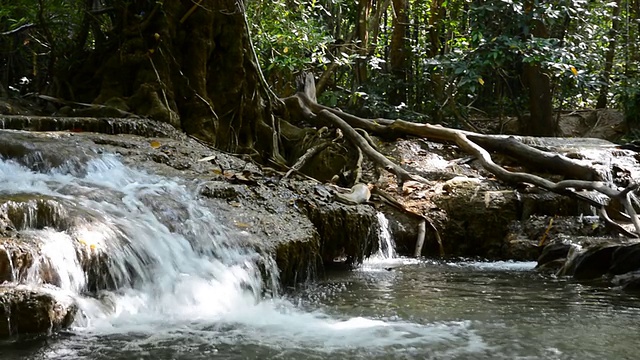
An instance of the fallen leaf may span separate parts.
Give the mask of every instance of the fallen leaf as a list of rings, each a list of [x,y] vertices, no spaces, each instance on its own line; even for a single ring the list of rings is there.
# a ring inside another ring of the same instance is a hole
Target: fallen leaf
[[[151,147],[155,149],[160,147],[161,146],[160,142],[153,140],[154,141],[150,141],[150,143],[149,143]]]

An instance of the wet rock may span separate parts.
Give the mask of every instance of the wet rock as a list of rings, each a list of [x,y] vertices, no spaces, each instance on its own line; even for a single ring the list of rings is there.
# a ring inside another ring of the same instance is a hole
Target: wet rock
[[[618,275],[639,270],[640,268],[640,243],[618,247],[614,252],[612,256],[611,265],[608,272],[612,275]]]
[[[4,281],[21,281],[26,279],[28,271],[34,263],[34,255],[36,252],[37,247],[33,244],[28,243],[15,238],[0,238],[0,284]]]
[[[275,260],[278,266],[281,284],[285,286],[291,286],[306,281],[311,277],[318,273],[318,257],[320,252],[319,245],[319,240],[315,238],[315,241],[293,241],[281,244],[276,247],[275,254]]]
[[[580,252],[574,257],[569,256],[567,261],[561,270],[559,275],[566,276],[572,276],[578,280],[586,280],[599,278],[607,274],[612,264],[614,252],[622,245],[607,243],[603,243],[596,246],[591,247],[584,251]]]
[[[582,214],[588,214],[592,212],[589,204],[577,200],[569,197],[545,191],[538,193],[518,193],[520,212],[518,220],[526,220],[532,216],[554,216],[558,217],[579,216]]]
[[[50,117],[36,116],[0,115],[0,128],[4,129],[36,131],[42,132],[47,131],[57,131],[90,132],[113,135],[122,134],[138,135],[148,137],[162,137],[187,138],[184,134],[171,125],[146,119],[131,119],[82,117]]]
[[[617,286],[618,286],[623,290],[631,292],[640,292],[640,272],[636,271],[637,272],[631,272],[616,276],[612,278],[612,283]]]
[[[0,337],[5,337],[26,334],[47,334],[70,326],[74,319],[77,310],[77,306],[72,298],[52,288],[34,288],[22,285],[5,284],[0,286]]]
[[[566,259],[569,252],[572,246],[571,244],[563,242],[555,242],[547,245],[543,248],[542,252],[538,258],[537,261],[536,269],[547,269],[550,267],[555,267],[559,263],[562,265]],[[552,263],[554,265],[547,265]]]
[[[373,247],[377,242],[377,222],[374,209],[370,206],[362,205],[350,206],[337,203],[330,203],[320,206],[308,202],[306,208],[309,218],[318,232],[320,240],[320,252],[324,266],[328,267],[344,265],[349,266],[359,263],[372,253]]]
[[[507,234],[504,245],[504,257],[505,257],[511,260],[522,261],[530,261],[536,259],[540,253],[540,248],[537,243],[537,241],[526,238],[515,236],[512,234]]]
[[[245,198],[249,195],[247,189],[245,185],[232,184],[220,183],[215,183],[211,182],[202,187],[201,194],[208,197],[221,199],[235,201],[239,200],[241,198]]]
[[[508,232],[508,224],[517,218],[517,198],[513,190],[494,190],[491,185],[476,179],[453,179],[446,182],[443,188],[446,192],[433,198],[433,202],[448,215],[441,227],[441,234],[446,254],[464,256],[479,256],[491,258],[504,258],[504,240]]]
[[[547,273],[556,274],[562,269],[565,264],[566,260],[565,258],[560,258],[549,261],[541,265],[536,265],[535,270],[541,273]]]
[[[72,222],[68,215],[64,205],[60,201],[45,196],[30,194],[10,194],[8,195],[0,195],[0,217],[6,218],[12,228],[17,230],[32,229],[41,229],[48,227],[63,230],[69,228]]]

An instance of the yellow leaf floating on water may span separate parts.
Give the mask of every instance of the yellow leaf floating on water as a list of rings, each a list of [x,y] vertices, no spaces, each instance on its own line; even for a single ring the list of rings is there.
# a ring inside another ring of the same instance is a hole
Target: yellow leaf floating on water
[[[575,77],[576,75],[577,77],[578,73],[577,69],[573,66],[572,67],[571,65],[570,70]]]
[[[150,142],[150,146],[155,149],[160,147],[161,146],[160,142],[154,140]]]

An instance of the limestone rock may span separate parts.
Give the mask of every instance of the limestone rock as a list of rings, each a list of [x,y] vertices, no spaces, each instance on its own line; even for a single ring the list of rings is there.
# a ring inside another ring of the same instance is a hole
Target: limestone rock
[[[47,334],[70,326],[74,319],[77,310],[77,306],[71,297],[55,290],[51,287],[44,287],[36,288],[23,285],[5,284],[0,286],[0,338],[24,334]]]

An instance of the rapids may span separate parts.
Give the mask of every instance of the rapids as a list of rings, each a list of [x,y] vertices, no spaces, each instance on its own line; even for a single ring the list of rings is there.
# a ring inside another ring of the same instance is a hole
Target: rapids
[[[24,210],[20,235],[38,242],[39,251],[23,282],[35,286],[53,282],[63,292],[74,297],[80,310],[70,334],[78,338],[121,339],[158,341],[188,334],[188,338],[227,343],[238,342],[276,348],[310,348],[329,351],[351,348],[373,348],[435,342],[454,336],[440,325],[428,326],[402,321],[389,321],[360,317],[332,317],[320,312],[303,310],[277,293],[277,267],[267,255],[237,242],[231,231],[217,221],[214,215],[200,203],[188,185],[127,167],[113,155],[104,155],[75,166],[68,165],[37,171],[33,167],[10,160],[0,161],[0,194],[5,197],[38,199],[24,203],[9,201],[5,205]],[[93,264],[97,269],[90,280],[86,264]],[[165,201],[181,205],[180,210],[161,205]],[[260,268],[265,268],[270,281],[264,281]],[[87,355],[81,352],[77,354],[65,353],[64,358]],[[390,245],[384,250],[387,255],[394,253]],[[51,279],[42,278],[47,273]]]
[[[379,214],[379,252],[354,272],[329,274],[321,281],[284,295],[277,289],[277,267],[268,254],[240,240],[244,235],[223,225],[200,201],[192,184],[147,173],[126,166],[115,156],[106,154],[85,161],[40,170],[28,161],[0,160],[0,192],[22,238],[38,243],[39,255],[23,277],[15,271],[12,277],[34,287],[53,282],[59,291],[74,298],[80,310],[72,327],[51,337],[21,337],[0,342],[0,359],[327,359],[577,359],[634,358],[636,350],[639,309],[636,300],[625,295],[534,273],[532,263],[436,262],[397,258],[384,216]]]

